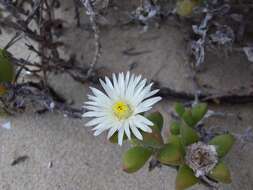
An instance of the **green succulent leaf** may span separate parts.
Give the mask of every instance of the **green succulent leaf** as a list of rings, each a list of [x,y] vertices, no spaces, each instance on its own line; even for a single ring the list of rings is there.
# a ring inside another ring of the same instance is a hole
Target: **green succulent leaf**
[[[182,143],[182,139],[181,136],[177,135],[171,135],[168,141],[168,143],[172,144],[173,145],[178,147],[180,151],[184,158],[185,152],[185,151],[184,147]]]
[[[183,119],[186,124],[191,127],[194,127],[196,123],[195,119],[193,117],[192,113],[190,109],[186,109],[183,115],[182,116]]]
[[[6,50],[2,49],[0,49],[0,83],[3,82],[12,82],[14,77],[14,71],[13,64],[11,62],[10,56],[7,52]]]
[[[159,151],[157,155],[157,158],[161,163],[171,165],[176,166],[181,164],[183,159],[183,156],[181,152],[180,147],[177,146],[171,143],[168,143],[170,144],[166,144],[163,148],[162,147]]]
[[[150,157],[152,155],[152,151],[150,149],[138,146],[136,147],[131,148],[124,153],[123,158],[123,170],[128,173],[133,173],[137,171],[144,166],[146,162]]]
[[[142,141],[141,141],[136,138],[132,138],[130,141],[130,142],[133,147],[140,146],[144,146]]]
[[[199,104],[198,104],[192,108],[192,116],[195,121],[195,123],[197,123],[204,117],[208,110],[208,105],[205,103],[201,103]]]
[[[182,141],[183,145],[187,146],[194,143],[199,141],[199,137],[197,133],[193,128],[189,127],[186,125],[182,125],[180,129],[180,133],[182,137]]]
[[[170,130],[171,134],[176,135],[180,134],[180,123],[175,121],[173,121],[170,126]]]
[[[175,107],[175,110],[177,114],[178,114],[181,118],[184,113],[185,111],[184,105],[181,103],[176,103],[174,107]]]
[[[141,132],[142,136],[143,136],[143,140],[140,140],[134,137],[133,137],[131,141],[132,145],[137,146],[141,146],[153,148],[161,148],[163,145],[164,144],[162,136],[160,130],[154,125],[155,126],[150,126],[152,130],[152,132],[150,133],[145,132]]]
[[[143,140],[141,140],[134,138],[131,140],[132,145],[137,146],[141,146],[153,148],[161,148],[159,147],[163,146],[163,142],[162,137],[160,133],[156,133],[152,132],[153,133],[142,133],[143,137]]]
[[[231,177],[231,175],[228,167],[222,162],[221,162],[217,164],[214,169],[210,172],[209,177],[211,177],[213,179],[218,181],[219,182],[228,184],[232,182]]]
[[[225,134],[223,135],[219,135],[213,138],[209,143],[210,144],[215,146],[219,157],[224,157],[229,151],[233,145],[235,141],[235,138],[230,134]]]
[[[7,90],[1,83],[8,82],[12,82],[14,78],[14,68],[11,62],[10,56],[9,55],[6,50],[2,49],[0,49],[0,92],[0,96],[4,94],[6,91]]]
[[[160,148],[164,144],[161,132],[163,125],[163,118],[160,112],[155,112],[150,114],[146,117],[155,125],[149,127],[152,129],[152,133],[142,132],[141,133],[143,137],[143,140],[139,140],[135,138],[132,139],[131,142],[133,146],[141,146],[155,148]]]
[[[198,184],[198,178],[195,176],[193,171],[186,165],[181,165],[178,172],[176,179],[176,190],[183,190],[188,188],[196,184],[197,182]]]
[[[154,126],[157,127],[158,130],[161,131],[163,127],[163,123],[164,123],[162,114],[159,112],[155,112],[150,114],[147,116],[147,120],[148,118],[152,123],[153,121]]]
[[[180,0],[182,1],[178,1],[177,4],[176,8],[177,14],[183,17],[186,17],[191,15],[193,11],[194,8],[199,5],[198,0]]]

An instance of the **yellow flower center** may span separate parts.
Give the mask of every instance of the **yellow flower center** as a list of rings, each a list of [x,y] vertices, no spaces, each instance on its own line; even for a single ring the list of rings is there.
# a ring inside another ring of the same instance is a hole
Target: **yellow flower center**
[[[120,101],[116,102],[113,106],[113,111],[115,115],[119,120],[126,119],[132,114],[132,111],[129,105],[122,101]]]

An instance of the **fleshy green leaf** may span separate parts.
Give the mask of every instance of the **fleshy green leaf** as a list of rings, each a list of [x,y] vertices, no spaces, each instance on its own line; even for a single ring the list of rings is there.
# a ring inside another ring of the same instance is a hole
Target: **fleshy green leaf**
[[[166,144],[163,148],[159,150],[157,157],[157,158],[161,163],[171,165],[176,165],[176,166],[181,164],[183,159],[183,156],[179,147],[170,143],[168,144]]]
[[[160,130],[154,125],[155,126],[150,126],[152,130],[152,132],[151,133],[141,132],[142,136],[143,136],[143,140],[138,140],[138,139],[133,137],[131,141],[132,143],[132,145],[140,145],[145,147],[158,148],[162,147],[164,143],[163,140]]]
[[[218,182],[227,183],[225,184],[231,183],[231,175],[228,167],[222,162],[220,163],[218,163],[215,167],[210,173],[209,176],[215,180],[220,181]]]
[[[132,138],[130,141],[130,142],[133,147],[140,146],[144,146],[142,141],[141,141],[136,138]]]
[[[196,184],[197,182],[198,184],[198,180],[196,176],[195,176],[193,171],[186,165],[181,165],[183,166],[180,166],[176,179],[176,190],[183,190],[192,186]]]
[[[235,141],[235,138],[230,134],[226,134],[222,135],[219,135],[213,138],[209,143],[209,144],[214,145],[215,145],[217,152],[219,157],[222,157],[226,155],[229,151],[233,145]]]
[[[150,114],[147,116],[147,120],[148,119],[153,122],[154,126],[158,128],[159,132],[160,131],[162,130],[164,121],[163,122],[163,117],[160,112],[155,112]]]
[[[180,123],[179,123],[175,121],[173,121],[170,126],[170,130],[171,134],[176,135],[180,134]]]
[[[201,103],[199,104],[198,104],[192,108],[192,116],[195,121],[195,123],[197,123],[204,117],[208,110],[208,107],[206,103]]]
[[[182,141],[185,146],[187,146],[196,142],[199,140],[199,137],[197,133],[193,128],[189,127],[186,125],[182,125],[180,129],[180,133],[182,137]]]
[[[4,94],[5,93],[7,89],[2,85],[1,84],[1,83],[6,82],[12,82],[14,78],[14,69],[12,64],[11,61],[10,57],[6,51],[7,50],[1,49],[0,50],[0,96]]]
[[[175,107],[175,110],[177,114],[178,114],[181,118],[184,113],[185,111],[184,105],[181,103],[176,103],[174,107]]]
[[[149,149],[143,147],[137,146],[139,147],[135,147],[131,148],[124,153],[123,158],[123,170],[128,173],[132,173],[137,171],[144,166],[146,162],[150,157],[152,155],[152,151]]]
[[[160,148],[163,144],[163,142],[162,137],[160,133],[156,133],[152,132],[153,133],[142,133],[143,137],[143,140],[139,140],[135,138],[131,138],[133,139],[131,141],[132,145],[137,146],[141,146],[155,148]]]
[[[160,147],[164,144],[163,141],[161,134],[161,133],[158,132],[153,130],[152,133],[143,133],[143,138],[142,143],[143,141],[144,145],[152,147],[156,148],[155,147],[159,148]]]
[[[6,51],[7,50],[1,49],[0,50],[0,83],[3,82],[12,82],[12,81],[14,77],[14,69],[12,64],[11,61],[10,57]]]
[[[183,115],[182,116],[183,119],[188,126],[193,127],[194,127],[194,126],[196,123],[195,119],[193,118],[192,113],[190,109],[186,109]]]
[[[171,135],[168,141],[168,143],[169,143],[178,147],[183,156],[185,155],[185,152],[184,147],[182,143],[182,138],[180,136],[176,135]]]
[[[181,0],[183,1],[178,1],[177,4],[176,8],[177,14],[183,17],[190,16],[192,13],[194,8],[198,5],[197,0]]]

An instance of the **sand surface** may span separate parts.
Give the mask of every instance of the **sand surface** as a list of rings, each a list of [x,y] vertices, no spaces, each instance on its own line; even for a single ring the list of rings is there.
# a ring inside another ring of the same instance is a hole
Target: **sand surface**
[[[174,190],[175,170],[164,167],[148,172],[147,165],[137,173],[129,175],[121,171],[121,155],[129,147],[128,143],[121,147],[108,143],[105,134],[94,138],[90,129],[84,127],[85,120],[77,120],[66,118],[59,114],[51,113],[39,115],[29,112],[15,117],[1,118],[1,122],[10,120],[12,124],[12,130],[0,129],[0,190]],[[152,27],[146,33],[142,33],[142,27],[135,25],[120,27],[118,22],[125,19],[126,15],[117,15],[116,9],[110,16],[112,25],[102,27],[101,36],[103,51],[102,56],[97,66],[109,68],[109,73],[129,70],[134,65],[133,72],[142,74],[149,79],[159,81],[162,86],[169,87],[181,91],[194,92],[194,84],[190,78],[191,74],[185,49],[184,32],[163,22],[160,28]],[[211,54],[207,55],[207,60],[198,76],[200,83],[208,87],[201,90],[216,93],[223,93],[252,84],[252,74],[251,65],[242,54],[234,53],[227,58]],[[62,40],[68,45],[62,51],[67,54],[75,52],[84,64],[92,59],[94,49],[92,35],[89,31],[82,29],[68,29],[75,25],[72,1],[65,1],[63,6],[56,15],[66,18],[65,26],[67,26],[66,35]],[[226,160],[231,169],[233,180],[232,185],[220,186],[224,190],[253,190],[253,169],[252,162],[253,158],[252,143],[242,147],[242,143],[238,142],[233,148]],[[210,108],[225,113],[230,116],[212,118],[208,119],[208,125],[227,129],[234,133],[240,133],[248,127],[252,127],[253,119],[253,110],[251,104],[240,105],[214,106]],[[51,84],[63,95],[67,98],[74,100],[76,107],[81,106],[86,99],[86,95],[90,92],[88,88],[89,84],[83,85],[75,82],[67,75],[51,76]],[[161,111],[165,118],[165,130],[170,122],[169,111],[172,107],[173,102],[164,100],[153,109]],[[17,56],[26,58],[30,55],[23,49],[22,41],[9,50]],[[135,56],[123,55],[123,51],[132,47],[137,51],[146,51],[146,53]],[[10,165],[15,158],[25,155],[29,157],[26,161],[15,166]],[[5,45],[11,35],[1,35],[0,40],[0,48]],[[82,24],[87,24],[88,20],[82,12]],[[195,186],[191,189],[200,190],[208,189],[202,186]],[[130,4],[125,9],[131,8]],[[237,119],[239,114],[241,120]]]

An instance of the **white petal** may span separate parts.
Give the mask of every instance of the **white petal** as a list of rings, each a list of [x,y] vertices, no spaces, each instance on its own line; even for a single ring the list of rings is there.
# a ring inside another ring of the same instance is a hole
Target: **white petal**
[[[145,97],[144,95],[144,99],[148,98],[158,93],[159,91],[159,89],[155,90],[154,90],[150,92],[147,94],[146,95]]]
[[[86,104],[82,107],[85,107],[87,105],[99,107],[105,107],[105,105],[103,104],[99,104],[98,102],[92,101],[88,101],[83,103]]]
[[[103,80],[99,79],[100,83],[105,91],[110,98],[110,94],[112,93],[112,89],[107,85],[106,84]]]
[[[85,113],[81,116],[84,117],[99,117],[106,116],[106,114],[107,113],[103,112],[90,111]]]
[[[116,127],[111,128],[108,133],[107,138],[107,139],[111,138],[112,135],[117,131],[118,127],[114,126]]]
[[[103,107],[108,106],[109,106],[112,101],[108,98],[109,99],[99,96],[101,97],[99,97],[88,95],[88,99],[98,103],[99,104],[103,105]]]
[[[118,132],[118,144],[121,146],[123,142],[124,133],[124,129],[125,128],[121,127]]]
[[[100,128],[94,132],[94,136],[98,136],[99,135],[103,132],[107,130],[107,128],[101,128],[103,127]]]
[[[137,128],[139,128],[143,131],[149,133],[153,132],[152,131],[152,129],[146,125],[142,123],[136,122],[135,123]]]
[[[115,92],[119,97],[120,95],[120,91],[117,79],[115,74],[113,73],[112,77],[113,75],[113,84],[115,91]]]
[[[100,79],[100,82],[103,88],[109,97],[109,98],[114,99],[115,99],[116,96],[115,95],[113,86],[108,85],[103,81]]]
[[[136,88],[134,93],[137,94],[139,94],[143,89],[146,84],[147,80],[148,79],[143,79],[145,80],[142,80]]]
[[[162,99],[161,97],[154,97],[149,99],[148,99],[139,104],[138,106],[147,107],[149,107],[156,103]]]
[[[144,88],[141,92],[137,93],[134,94],[133,97],[132,103],[135,105],[137,105],[145,99],[144,97],[148,95],[150,92],[152,84],[150,84]]]
[[[101,101],[106,102],[110,102],[111,101],[108,96],[104,94],[104,93],[97,89],[92,87],[90,87],[90,88],[96,97],[100,99]]]
[[[138,130],[134,125],[130,119],[130,126],[131,130],[136,137],[140,140],[143,140],[143,138],[141,134]]]
[[[93,119],[85,124],[85,126],[89,127],[92,126],[102,123],[107,120],[106,119],[105,117],[101,117]]]
[[[141,75],[137,76],[139,77],[133,77],[132,81],[130,78],[130,80],[127,91],[126,98],[130,99],[131,98],[133,97],[136,86],[137,86],[141,79]]]
[[[91,130],[95,131],[98,130],[102,128],[105,129],[103,128],[107,128],[105,127],[109,125],[101,124],[99,124]]]
[[[90,88],[95,96],[98,97],[102,96],[106,96],[103,92],[93,87],[90,87]]]
[[[119,74],[119,79],[118,83],[119,83],[120,94],[122,97],[125,93],[125,87],[124,78],[124,74],[122,73]]]
[[[82,106],[85,108],[89,110],[90,111],[94,111],[98,112],[105,111],[105,108],[93,106]]]
[[[129,128],[129,124],[130,123],[126,122],[124,124],[124,129],[127,136],[130,141],[131,139],[131,133]]]
[[[107,77],[105,77],[106,84],[109,88],[113,90],[114,89],[113,84],[112,84],[110,79]]]
[[[151,107],[144,107],[139,105],[134,111],[134,114],[137,114],[145,112],[150,110],[151,109],[153,108]]]
[[[125,92],[127,90],[129,82],[130,76],[130,72],[128,71],[125,78],[125,90],[126,88]],[[126,92],[125,93],[126,95]]]
[[[131,126],[131,129],[133,133],[139,140],[143,140],[143,138],[141,134],[135,126]]]
[[[143,116],[141,115],[137,115],[136,117],[138,120],[139,121],[142,123],[147,124],[145,125],[153,126],[153,123],[149,120]]]

